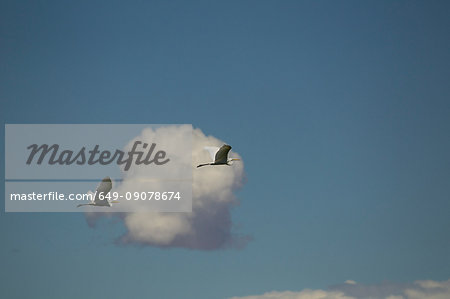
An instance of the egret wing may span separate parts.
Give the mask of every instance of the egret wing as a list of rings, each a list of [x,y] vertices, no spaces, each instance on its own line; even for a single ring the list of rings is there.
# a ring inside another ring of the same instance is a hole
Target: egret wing
[[[214,164],[215,163],[226,164],[228,159],[228,154],[231,149],[231,146],[225,144],[218,150],[215,156]]]
[[[112,188],[112,182],[110,178],[109,177],[105,177],[100,183],[97,188],[96,191],[94,200],[94,204],[100,206],[110,206],[109,202],[105,196],[109,193]],[[102,194],[101,198],[100,194]]]

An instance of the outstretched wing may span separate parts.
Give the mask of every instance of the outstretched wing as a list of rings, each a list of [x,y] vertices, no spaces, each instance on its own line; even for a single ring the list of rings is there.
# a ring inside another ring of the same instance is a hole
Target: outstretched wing
[[[228,154],[232,147],[229,145],[224,144],[219,150],[218,150],[215,156],[215,158],[214,163],[223,164],[221,163],[225,164],[227,163],[228,155]]]
[[[112,182],[110,178],[109,177],[105,177],[98,186],[96,190],[94,201],[95,206],[110,206],[109,202],[105,196],[109,193],[112,188]],[[100,194],[102,194],[102,195],[100,198]]]

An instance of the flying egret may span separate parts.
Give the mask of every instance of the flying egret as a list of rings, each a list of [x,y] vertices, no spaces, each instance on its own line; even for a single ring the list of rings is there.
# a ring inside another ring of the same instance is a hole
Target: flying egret
[[[100,183],[97,188],[95,194],[94,192],[95,197],[93,201],[91,203],[85,204],[80,204],[76,207],[87,206],[87,205],[94,206],[111,207],[111,203],[118,203],[118,201],[108,201],[106,197],[106,196],[110,191],[112,188],[112,182],[110,178],[109,177],[105,177]]]
[[[228,154],[232,147],[230,145],[224,144],[223,146],[219,148],[215,147],[205,147],[205,149],[209,151],[210,154],[213,161],[212,163],[207,163],[198,165],[197,168],[204,166],[211,165],[230,165],[229,163],[233,161],[238,161],[241,159],[233,158],[228,159]]]

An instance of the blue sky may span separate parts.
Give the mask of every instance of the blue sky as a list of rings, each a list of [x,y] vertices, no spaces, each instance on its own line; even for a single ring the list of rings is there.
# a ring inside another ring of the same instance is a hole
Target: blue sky
[[[9,298],[124,298],[223,298],[263,293],[274,290],[300,290],[304,288],[323,288],[350,279],[369,284],[384,281],[445,280],[450,278],[450,202],[449,198],[450,108],[450,5],[444,1],[138,1],[132,3],[116,1],[50,1],[44,2],[0,1],[0,116],[3,123],[187,123],[229,143],[244,158],[247,181],[238,195],[242,203],[231,211],[236,232],[253,236],[245,248],[209,251],[114,245],[114,239],[125,231],[122,224],[102,221],[96,229],[90,229],[81,213],[1,213],[0,223],[2,266],[0,272],[1,292]]]

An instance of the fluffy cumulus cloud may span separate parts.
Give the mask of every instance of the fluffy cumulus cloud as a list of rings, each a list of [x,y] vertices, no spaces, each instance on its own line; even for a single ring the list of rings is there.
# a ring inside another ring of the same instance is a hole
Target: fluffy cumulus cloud
[[[310,290],[308,289],[296,292],[292,291],[276,292],[268,292],[260,295],[256,295],[240,297],[234,297],[230,299],[321,299],[446,299],[450,298],[450,279],[446,281],[418,281],[411,283],[395,284],[397,283],[384,282],[380,284],[372,285],[367,285],[358,283],[352,280],[349,280],[342,284],[331,287],[327,290]]]
[[[122,221],[126,229],[126,233],[118,238],[117,242],[121,244],[133,244],[163,247],[180,247],[204,250],[212,250],[227,247],[243,247],[250,237],[234,233],[230,210],[239,203],[235,192],[242,187],[244,179],[244,169],[243,162],[236,162],[230,167],[223,166],[196,168],[199,163],[210,161],[211,157],[204,147],[211,146],[221,147],[225,142],[213,136],[207,136],[199,129],[194,129],[192,138],[192,163],[193,177],[192,194],[192,213],[140,213],[136,212],[107,214],[103,213],[86,213],[87,222],[93,227],[99,218],[106,217],[114,217]],[[183,147],[182,127],[168,128],[174,132],[168,132],[166,128],[161,129],[163,134],[180,135],[180,138],[173,138],[170,147]],[[151,143],[153,134],[158,134],[158,130],[153,130],[136,137],[140,140]],[[125,177],[121,185],[137,184],[136,172],[131,180]],[[232,150],[230,157],[241,158],[236,152]],[[138,189],[143,186],[133,185],[132,189]]]

